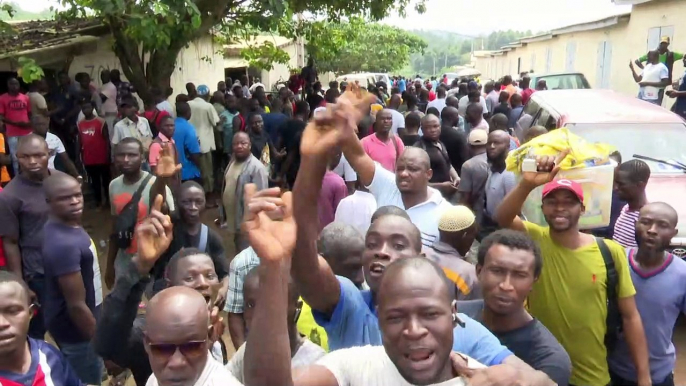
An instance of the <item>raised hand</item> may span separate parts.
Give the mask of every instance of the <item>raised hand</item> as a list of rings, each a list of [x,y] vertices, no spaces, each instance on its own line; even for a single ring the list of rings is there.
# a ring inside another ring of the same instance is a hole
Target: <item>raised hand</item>
[[[175,161],[171,146],[175,146],[171,143],[167,143],[162,145],[162,149],[155,168],[155,175],[158,177],[171,177],[177,174],[181,170],[182,166],[181,164],[176,164]]]
[[[522,172],[522,180],[533,187],[541,186],[553,180],[559,171],[561,162],[566,158],[570,151],[565,149],[556,156],[540,156],[536,158],[537,168],[537,172]]]
[[[245,217],[242,230],[247,234],[250,244],[261,260],[274,262],[289,261],[295,246],[297,229],[292,210],[292,196],[290,192],[282,193],[279,188],[268,189],[257,192],[257,187],[253,184],[246,184],[245,189]]]
[[[328,156],[335,147],[339,146],[342,138],[346,136],[354,135],[357,124],[369,110],[369,106],[377,97],[360,89],[358,85],[352,85],[349,90],[340,97],[337,103],[330,107],[322,114],[308,124],[302,136],[301,143],[301,154],[307,156]]]
[[[136,227],[137,254],[132,259],[136,265],[141,274],[147,274],[153,267],[155,263],[164,252],[168,249],[173,237],[173,228],[170,216],[162,214],[161,210],[163,201],[162,195],[156,195],[154,202],[153,207],[149,216]]]

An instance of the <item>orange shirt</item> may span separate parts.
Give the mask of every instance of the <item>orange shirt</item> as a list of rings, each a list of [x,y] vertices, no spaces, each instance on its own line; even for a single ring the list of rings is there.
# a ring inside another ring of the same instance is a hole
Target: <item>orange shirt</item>
[[[1,168],[0,166],[0,183],[5,183],[10,181],[10,179],[11,179],[6,166],[2,166]],[[5,154],[5,135],[3,134],[1,135],[0,136],[0,152],[1,154]]]

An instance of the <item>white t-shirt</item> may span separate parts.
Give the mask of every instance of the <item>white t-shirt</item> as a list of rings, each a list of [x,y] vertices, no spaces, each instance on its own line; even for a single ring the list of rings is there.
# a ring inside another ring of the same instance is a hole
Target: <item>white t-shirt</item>
[[[647,63],[641,73],[642,77],[642,81],[649,82],[659,82],[663,79],[669,79],[669,69],[662,63],[653,64]],[[641,99],[648,100],[655,100],[659,99],[659,91],[664,88],[654,87],[650,86],[640,87]]]
[[[353,168],[352,168],[347,160],[344,155],[342,155],[339,164],[332,171],[340,176],[347,182],[352,182],[357,181],[357,175]]]
[[[394,134],[397,135],[398,133],[398,129],[400,128],[404,128],[405,126],[405,119],[402,113],[392,109],[388,109],[391,111],[392,115],[392,125],[391,129]]]
[[[54,134],[48,132],[45,139],[48,146],[49,152],[49,161],[48,165],[49,169],[55,169],[54,163],[56,155],[65,152],[66,150],[62,142],[59,137]]]
[[[340,386],[412,386],[399,372],[386,353],[383,346],[363,346],[337,350],[326,355],[316,364],[326,368],[333,374]],[[461,376],[450,380],[432,385],[435,386],[466,386],[467,382]],[[469,368],[483,368],[486,367],[470,357],[465,356]]]
[[[427,104],[427,110],[432,107],[434,107],[439,110],[439,115],[446,106],[446,98],[437,98]]]
[[[188,103],[191,108],[191,117],[190,122],[194,127],[200,142],[200,147],[201,153],[206,153],[216,149],[214,133],[215,126],[219,123],[220,119],[213,105],[198,97],[188,102]]]
[[[160,111],[165,111],[171,115],[173,117],[177,116],[172,106],[169,101],[165,100],[156,105],[156,108]]]
[[[464,117],[466,113],[467,108],[469,104],[469,100],[468,96],[464,96],[459,100],[458,107],[458,114]],[[488,110],[486,102],[484,97],[480,95],[480,99],[479,104],[482,106],[484,115],[488,113]]]
[[[197,381],[192,386],[242,386],[242,383],[237,380],[224,366],[213,359],[208,353],[207,361],[204,369]],[[159,386],[159,384],[154,373],[152,373],[146,383],[146,386]]]
[[[348,196],[341,200],[336,210],[334,222],[340,222],[354,227],[364,236],[371,224],[371,218],[377,208],[376,200],[371,193],[356,190],[353,194]]]
[[[326,352],[319,346],[306,339],[304,339],[302,344],[292,358],[291,363],[291,368],[293,369],[304,366],[308,366],[316,363],[321,358],[325,356]],[[244,367],[245,343],[242,344],[230,360],[225,367],[239,382],[244,383]]]
[[[118,108],[116,103],[117,93],[117,87],[113,83],[109,82],[101,86],[101,93],[107,98],[102,104],[102,109],[104,113],[117,114]]]
[[[449,202],[445,200],[439,191],[428,186],[428,200],[410,208],[406,208],[403,203],[401,193],[397,187],[395,174],[385,169],[379,164],[375,162],[375,173],[371,184],[367,187],[376,200],[378,207],[393,205],[405,209],[411,220],[417,227],[420,231],[423,245],[427,246],[431,246],[438,237],[439,233],[438,228],[438,222],[443,210],[451,206]]]

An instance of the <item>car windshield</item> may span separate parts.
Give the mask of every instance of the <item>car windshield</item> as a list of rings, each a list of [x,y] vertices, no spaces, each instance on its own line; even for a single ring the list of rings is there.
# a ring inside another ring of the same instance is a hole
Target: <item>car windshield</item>
[[[580,74],[562,74],[564,75],[543,76],[539,79],[545,79],[548,90],[584,89],[590,89],[590,86],[584,76]]]
[[[686,142],[686,125],[679,123],[659,123],[653,124],[644,123],[640,124],[568,124],[567,126],[574,133],[591,142],[605,143],[615,147],[621,154],[623,161],[633,159],[634,154],[670,162],[686,164],[686,146],[682,145]],[[670,173],[681,172],[676,168],[662,163],[643,159],[650,167],[652,172],[663,173]]]

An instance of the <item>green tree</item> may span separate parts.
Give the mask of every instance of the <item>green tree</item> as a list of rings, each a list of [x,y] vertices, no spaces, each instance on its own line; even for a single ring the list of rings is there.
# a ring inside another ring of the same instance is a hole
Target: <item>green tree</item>
[[[427,46],[424,40],[401,29],[376,23],[370,23],[361,18],[353,17],[349,21],[337,22],[312,22],[304,30],[307,51],[315,60],[319,72],[326,72],[330,71],[338,74],[365,71],[370,72],[392,72],[400,70],[409,62],[410,54],[423,51]]]
[[[60,0],[69,9],[59,13],[57,17],[71,18],[75,17],[94,16],[101,18],[111,31],[113,39],[113,50],[120,61],[123,73],[136,88],[143,100],[151,99],[150,87],[155,86],[165,89],[169,87],[171,75],[175,71],[177,58],[181,50],[191,42],[207,34],[221,31],[226,41],[249,38],[259,31],[274,31],[283,20],[292,21],[296,15],[306,12],[314,18],[328,17],[335,20],[350,15],[362,15],[371,20],[381,20],[393,8],[403,13],[406,7],[410,5],[410,0]],[[420,9],[424,6],[422,0],[416,7]]]

